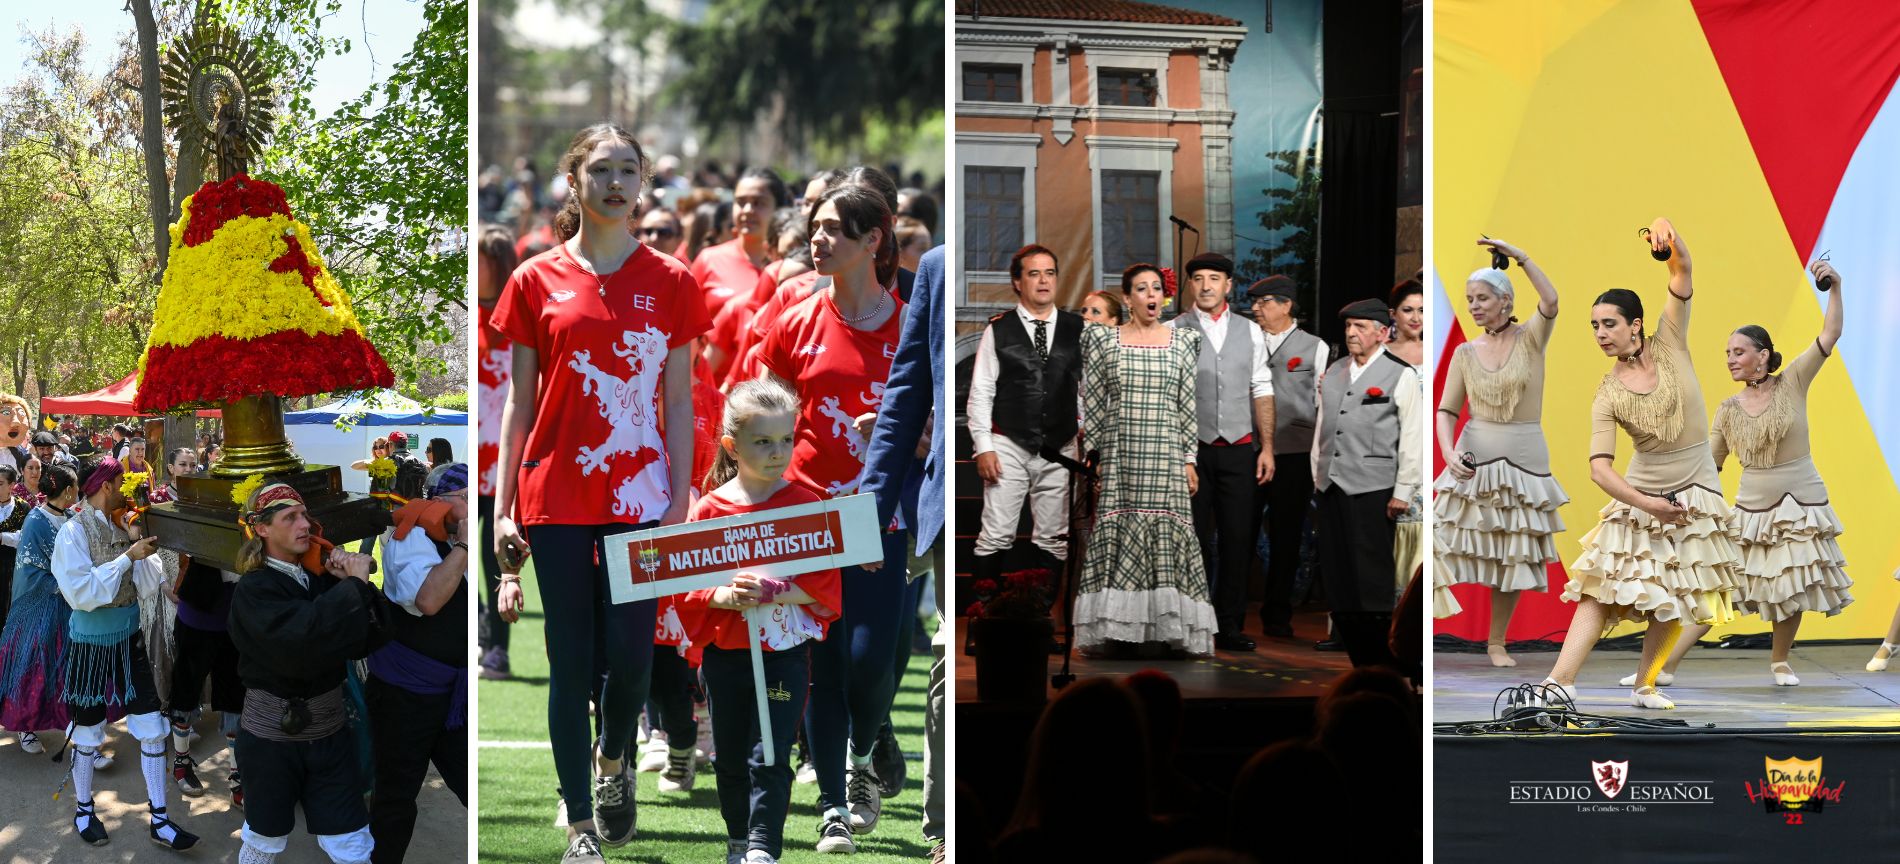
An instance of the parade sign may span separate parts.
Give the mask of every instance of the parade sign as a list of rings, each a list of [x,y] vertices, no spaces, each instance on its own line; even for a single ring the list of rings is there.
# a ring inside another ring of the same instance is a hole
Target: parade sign
[[[613,603],[629,603],[729,584],[737,572],[782,579],[805,573],[868,563],[883,559],[874,495],[858,494],[841,498],[621,534],[607,539],[607,562]]]
[[[635,602],[730,584],[736,573],[783,579],[805,573],[883,560],[874,495],[858,494],[841,498],[615,535],[607,544],[608,569],[613,603]],[[764,765],[776,765],[760,638],[762,608],[745,610]]]

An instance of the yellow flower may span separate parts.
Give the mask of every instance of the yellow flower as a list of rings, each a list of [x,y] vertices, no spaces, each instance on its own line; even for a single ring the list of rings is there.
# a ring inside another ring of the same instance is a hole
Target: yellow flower
[[[252,475],[236,485],[231,492],[231,498],[241,509],[247,505],[251,496],[265,484],[266,478],[262,473]]]
[[[128,472],[123,474],[119,490],[122,495],[128,499],[133,499],[137,489],[149,480],[149,472]]]
[[[397,475],[397,467],[393,460],[388,457],[381,457],[370,462],[366,469],[371,478],[381,480],[391,480]]]

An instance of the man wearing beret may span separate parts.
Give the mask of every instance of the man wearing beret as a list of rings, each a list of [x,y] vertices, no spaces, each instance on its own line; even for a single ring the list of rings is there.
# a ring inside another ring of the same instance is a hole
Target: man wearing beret
[[[1318,402],[1318,383],[1328,360],[1328,345],[1313,334],[1297,327],[1295,319],[1296,283],[1288,276],[1276,274],[1257,281],[1249,290],[1254,321],[1263,331],[1274,401],[1271,447],[1275,481],[1267,487],[1266,530],[1269,539],[1265,591],[1261,611],[1264,634],[1271,637],[1292,637],[1293,587],[1300,562],[1300,552],[1313,488],[1310,462]]]
[[[1261,486],[1274,478],[1274,453],[1261,440],[1275,431],[1274,389],[1264,334],[1258,326],[1228,308],[1234,268],[1228,257],[1204,252],[1186,263],[1187,295],[1194,307],[1170,321],[1171,326],[1196,330],[1203,336],[1196,369],[1197,450],[1192,461],[1199,481],[1191,499],[1196,532],[1199,537],[1218,626],[1214,647],[1227,651],[1253,651],[1255,642],[1243,634],[1249,580],[1259,526]]]
[[[1387,304],[1374,298],[1351,303],[1341,310],[1349,356],[1334,364],[1323,377],[1317,427],[1312,450],[1313,474],[1318,495],[1319,562],[1333,618],[1335,635],[1344,643],[1355,667],[1374,665],[1397,666],[1386,642],[1395,598],[1392,591],[1394,520],[1408,509],[1410,500],[1421,479],[1420,430],[1421,381],[1415,369],[1383,348],[1392,320]]]

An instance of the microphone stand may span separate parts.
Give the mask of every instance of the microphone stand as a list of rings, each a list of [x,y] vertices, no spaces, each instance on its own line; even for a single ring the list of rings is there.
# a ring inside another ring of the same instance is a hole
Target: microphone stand
[[[1076,679],[1071,670],[1075,629],[1073,615],[1078,582],[1083,568],[1084,533],[1089,533],[1095,515],[1098,451],[1089,451],[1082,462],[1061,454],[1059,447],[1047,447],[1038,455],[1070,471],[1069,489],[1070,499],[1068,532],[1064,537],[1069,551],[1063,569],[1064,587],[1062,605],[1064,619],[1063,660],[1061,671],[1051,676],[1052,687],[1059,690]]]

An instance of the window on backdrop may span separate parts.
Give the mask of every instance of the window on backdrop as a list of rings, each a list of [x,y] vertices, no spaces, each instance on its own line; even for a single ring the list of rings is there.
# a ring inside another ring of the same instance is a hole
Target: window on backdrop
[[[1023,223],[1024,207],[1023,188],[1024,170],[1019,168],[966,167],[964,182],[965,223],[963,230],[965,271],[993,272],[1007,270],[1009,259],[1024,243]]]

